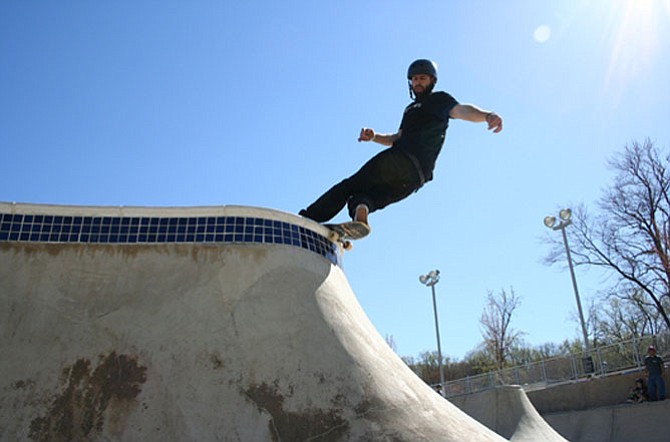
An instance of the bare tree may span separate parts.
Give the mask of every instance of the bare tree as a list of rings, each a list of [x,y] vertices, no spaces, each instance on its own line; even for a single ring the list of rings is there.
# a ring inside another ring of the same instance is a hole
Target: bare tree
[[[481,317],[480,322],[482,329],[482,335],[484,339],[484,345],[487,351],[491,356],[495,364],[497,369],[503,369],[514,345],[520,344],[522,333],[514,330],[510,327],[512,316],[517,307],[520,305],[521,301],[516,295],[512,287],[509,293],[503,289],[496,295],[489,291],[487,302]]]
[[[654,306],[647,301],[648,297],[639,289],[630,291],[624,298],[615,293],[608,294],[602,302],[592,304],[590,308],[590,315],[593,319],[594,329],[594,340],[606,344],[637,338],[647,335],[657,335],[664,324]]]
[[[610,160],[609,165],[617,174],[611,187],[605,190],[598,204],[599,212],[595,217],[590,216],[585,207],[580,206],[573,210],[573,228],[568,229],[575,264],[602,268],[614,276],[615,285],[610,291],[620,298],[628,300],[643,310],[650,303],[670,330],[668,311],[670,304],[670,172],[670,155],[662,152],[649,139],[642,143],[634,142],[624,148],[623,152]],[[545,261],[555,263],[561,254],[558,241],[550,239],[554,246]],[[650,302],[641,302],[641,292]]]

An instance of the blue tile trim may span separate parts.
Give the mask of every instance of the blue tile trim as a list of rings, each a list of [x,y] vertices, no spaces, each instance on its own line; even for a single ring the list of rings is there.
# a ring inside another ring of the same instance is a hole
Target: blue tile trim
[[[226,216],[174,217],[141,217],[38,215],[0,213],[0,242],[76,243],[81,244],[162,244],[166,243],[229,244],[251,243],[256,244],[279,244],[295,246],[317,253],[336,265],[340,264],[337,246],[322,235],[300,226],[282,221],[255,217]]]

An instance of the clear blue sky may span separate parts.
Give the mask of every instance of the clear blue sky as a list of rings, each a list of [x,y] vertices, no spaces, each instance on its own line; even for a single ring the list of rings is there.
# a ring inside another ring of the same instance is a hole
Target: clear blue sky
[[[409,199],[370,216],[373,233],[345,255],[345,271],[360,302],[382,336],[392,336],[402,357],[436,349],[430,290],[418,282],[419,275],[438,268],[443,275],[437,290],[443,353],[458,360],[481,341],[479,321],[488,291],[513,288],[522,301],[512,324],[532,346],[580,337],[574,297],[567,268],[542,266],[539,261],[547,251],[540,238],[553,234],[541,224],[544,216],[581,201],[591,206],[612,178],[605,161],[628,142],[648,137],[664,146],[669,146],[670,3],[661,0],[445,1],[203,1],[52,2],[6,0],[0,3],[0,148],[2,152],[0,200],[49,204],[175,206],[238,204],[265,207],[296,213],[336,182],[357,170],[381,146],[355,141],[362,126],[395,133],[409,98],[405,77],[408,64],[416,58],[434,58],[441,69],[438,88],[504,116],[505,129],[494,136],[482,125],[453,121],[432,182]],[[585,306],[604,284],[601,275],[578,268],[577,277]]]

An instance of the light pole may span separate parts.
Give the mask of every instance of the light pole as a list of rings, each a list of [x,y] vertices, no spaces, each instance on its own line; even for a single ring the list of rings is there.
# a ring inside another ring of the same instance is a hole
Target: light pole
[[[444,396],[444,374],[442,360],[442,354],[441,349],[439,329],[437,309],[436,305],[435,286],[439,281],[439,277],[440,273],[439,270],[434,270],[426,274],[419,277],[420,282],[425,285],[431,287],[432,291],[432,296],[436,333],[437,339],[438,359],[440,379],[440,385],[441,389],[440,394]]]
[[[560,222],[556,226],[556,217],[552,216],[548,216],[544,218],[544,222],[545,226],[554,230],[559,230],[561,231],[565,248],[572,281],[573,288],[576,300],[583,336],[584,343],[586,352],[590,352],[590,347],[582,308],[572,261],[565,228],[572,223],[571,220],[571,209],[562,209],[559,213]]]

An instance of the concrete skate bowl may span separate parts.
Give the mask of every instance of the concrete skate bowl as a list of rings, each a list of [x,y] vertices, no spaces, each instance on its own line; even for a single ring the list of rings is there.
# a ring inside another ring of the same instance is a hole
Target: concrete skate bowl
[[[0,440],[51,441],[79,440],[92,441],[496,441],[504,440],[432,391],[393,353],[362,311],[339,265],[340,249],[328,240],[326,228],[299,217],[266,209],[238,207],[182,208],[71,207],[1,203],[0,208],[0,284],[2,337],[0,343]]]
[[[472,394],[449,398],[452,402],[469,415],[507,439],[516,442],[533,442],[537,441],[552,442],[567,441],[550,426],[535,409],[522,388],[518,386],[502,386]]]

